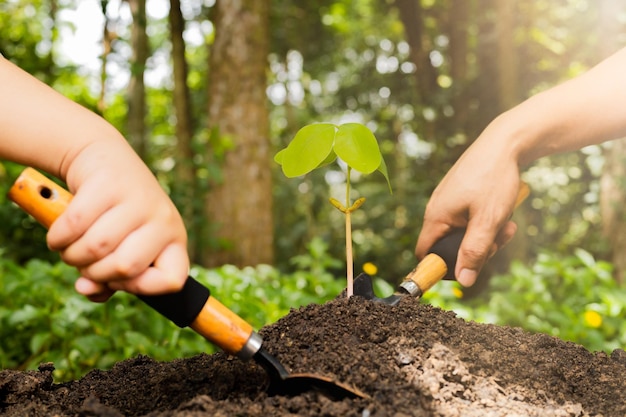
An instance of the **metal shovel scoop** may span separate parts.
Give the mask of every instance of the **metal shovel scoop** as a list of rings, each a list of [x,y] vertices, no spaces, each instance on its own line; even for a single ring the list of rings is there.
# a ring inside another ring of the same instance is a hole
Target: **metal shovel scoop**
[[[144,302],[180,327],[189,327],[226,352],[244,360],[253,359],[266,370],[269,377],[268,395],[294,395],[311,390],[318,390],[335,399],[352,398],[367,398],[367,395],[357,389],[335,381],[331,378],[309,373],[300,373],[290,374],[279,361],[262,347],[262,338],[253,330],[252,326],[210,295],[210,290],[190,276],[180,292],[153,296],[137,296]],[[9,191],[8,197],[47,228],[59,217],[72,199],[72,194],[32,168],[26,168]]]

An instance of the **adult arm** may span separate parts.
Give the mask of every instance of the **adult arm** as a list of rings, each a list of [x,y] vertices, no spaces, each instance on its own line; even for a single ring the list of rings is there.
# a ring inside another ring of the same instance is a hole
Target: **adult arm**
[[[513,237],[517,226],[509,220],[513,210],[519,185],[520,168],[539,158],[556,153],[569,151],[620,137],[626,136],[626,48],[619,51],[584,74],[532,97],[496,118],[481,134],[444,177],[433,193],[425,211],[424,222],[416,247],[416,255],[421,259],[435,242],[455,228],[464,227],[468,229],[459,250],[455,275],[458,281],[465,286],[472,285],[486,260]]]

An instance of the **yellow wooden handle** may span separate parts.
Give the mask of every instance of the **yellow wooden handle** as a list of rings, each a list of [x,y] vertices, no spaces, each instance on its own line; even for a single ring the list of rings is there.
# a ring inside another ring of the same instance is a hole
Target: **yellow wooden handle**
[[[434,253],[430,253],[422,259],[416,268],[409,273],[402,282],[406,283],[409,281],[415,284],[417,288],[414,295],[418,297],[427,291],[448,274],[448,266],[445,260],[440,256]],[[525,182],[521,182],[515,205],[515,209],[527,198],[530,192],[530,188]],[[454,252],[458,252],[458,246]],[[460,239],[457,244],[460,245]],[[404,283],[402,286],[405,287]]]
[[[52,224],[63,212],[73,197],[71,193],[42,174],[32,168],[26,168],[17,179],[9,190],[8,197],[45,227],[49,228]]]
[[[253,327],[225,306],[214,297],[209,297],[201,312],[190,326],[195,331],[228,353],[235,355],[242,351],[248,342],[253,332]]]
[[[249,356],[255,352],[250,352],[246,346],[254,332],[252,326],[226,307],[213,297],[200,298],[201,305],[196,307],[180,304],[187,302],[194,303],[199,298],[195,296],[199,289],[204,290],[209,294],[207,288],[201,288],[201,284],[196,281],[191,285],[186,284],[181,292],[154,296],[138,296],[145,302],[166,317],[183,327],[187,325],[211,342],[228,353],[238,355],[243,351],[245,356]],[[47,228],[61,215],[73,198],[72,194],[59,185],[32,168],[26,168],[11,187],[8,197]],[[181,313],[181,309],[189,310],[191,308],[193,318],[185,318],[189,313]],[[188,277],[188,281],[195,279]]]

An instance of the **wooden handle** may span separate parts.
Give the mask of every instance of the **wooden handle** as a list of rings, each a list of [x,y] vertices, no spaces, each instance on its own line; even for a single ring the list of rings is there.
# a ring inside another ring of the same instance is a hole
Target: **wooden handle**
[[[443,279],[454,279],[454,271],[456,264],[457,255],[463,238],[465,234],[465,229],[457,229],[437,242],[430,250],[428,255],[419,263],[417,267],[404,278],[404,282],[411,281],[419,288],[418,296],[427,291],[438,282]],[[521,182],[515,205],[515,209],[527,198],[530,192],[530,188],[525,182]]]
[[[205,304],[201,312],[190,326],[195,331],[230,354],[237,355],[243,350],[250,338],[253,332],[253,327],[225,306],[214,297],[210,297]]]
[[[236,355],[242,351],[254,332],[252,326],[226,307],[213,297],[211,297],[208,289],[191,277],[188,277],[183,289],[179,292],[152,296],[138,295],[140,299],[180,327],[189,326],[202,336],[228,353]],[[62,214],[72,199],[72,194],[34,169],[26,168],[11,187],[8,197],[47,228]]]
[[[408,274],[403,281],[411,280],[419,287],[419,296],[427,291],[444,277],[449,269],[446,263],[441,257],[432,253],[422,259],[415,269]]]
[[[72,194],[39,172],[32,168],[26,168],[17,179],[9,190],[8,197],[45,227],[49,228],[52,224],[63,212],[73,197]]]

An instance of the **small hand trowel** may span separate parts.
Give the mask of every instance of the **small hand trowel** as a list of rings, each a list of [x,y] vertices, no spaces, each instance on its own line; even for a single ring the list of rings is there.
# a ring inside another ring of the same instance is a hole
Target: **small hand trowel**
[[[371,277],[363,272],[354,279],[353,286],[353,294],[364,298],[391,305],[396,305],[406,296],[418,299],[438,282],[443,279],[453,280],[458,252],[465,233],[465,229],[456,229],[435,243],[426,256],[420,262],[415,269],[410,272],[398,286],[393,294],[387,297],[381,298],[375,294]],[[529,195],[530,190],[527,183],[521,182],[515,206],[519,206]]]
[[[262,346],[262,339],[249,324],[210,295],[210,290],[190,276],[180,292],[153,296],[138,295],[140,299],[180,327],[189,327],[226,352],[244,360],[253,359],[265,369],[269,376],[269,385],[267,391],[269,395],[296,395],[314,389],[322,392],[335,399],[352,398],[367,398],[367,395],[357,389],[336,381],[331,378],[310,373],[289,373],[279,361]],[[26,168],[9,191],[8,197],[47,228],[62,214],[72,198],[72,194],[32,168]]]

